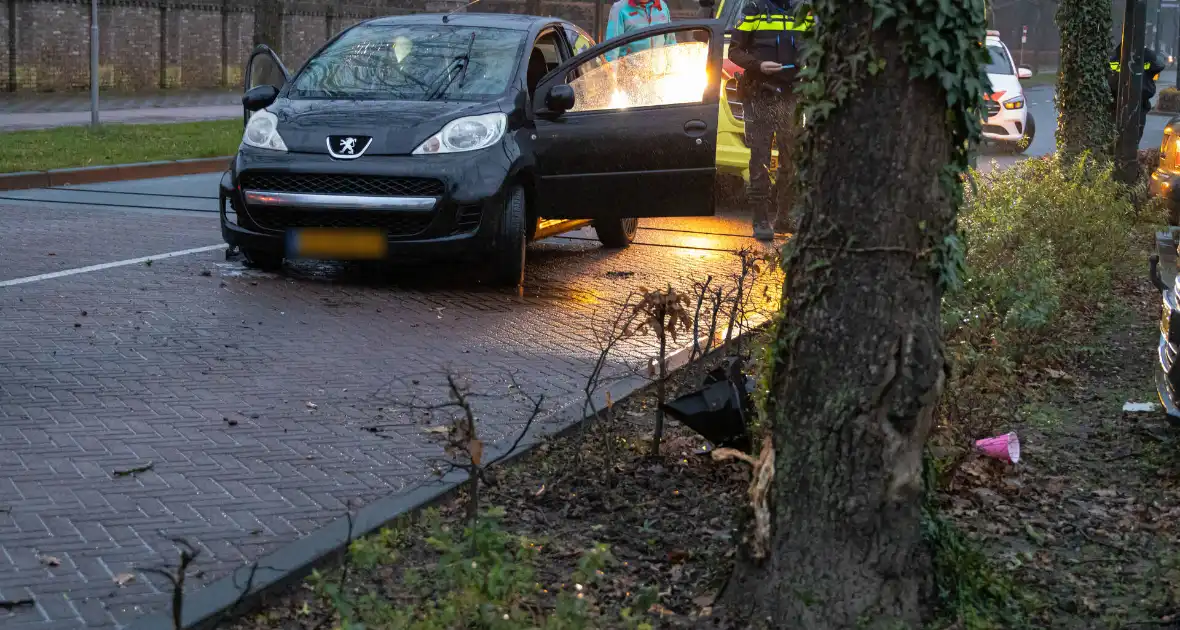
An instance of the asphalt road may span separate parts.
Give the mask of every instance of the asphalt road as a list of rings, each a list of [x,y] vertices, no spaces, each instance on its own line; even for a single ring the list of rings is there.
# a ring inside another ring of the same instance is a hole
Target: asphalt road
[[[378,498],[410,491],[428,479],[442,448],[425,429],[446,420],[409,407],[446,401],[445,375],[453,371],[474,390],[483,441],[503,444],[521,429],[532,407],[523,395],[544,396],[541,430],[559,430],[556,413],[580,402],[605,322],[632,291],[671,284],[684,289],[712,274],[715,286],[737,271],[736,249],[750,245],[748,219],[739,216],[643,221],[637,244],[624,251],[603,250],[588,229],[532,245],[523,297],[481,285],[477,266],[445,262],[390,271],[331,264],[300,264],[280,274],[261,273],[225,257],[215,213],[215,175],[0,194],[0,578],[0,600],[36,599],[36,606],[0,613],[4,630],[113,628],[168,605],[167,586],[160,577],[137,571],[175,562],[177,536],[192,541],[203,550],[193,586],[205,584]],[[654,341],[637,337],[620,346],[607,372],[624,374],[654,354]],[[132,573],[135,580],[119,587],[115,576]]]
[[[1035,118],[1038,132],[1028,150],[1022,155],[1011,155],[998,150],[986,150],[979,160],[980,170],[986,171],[996,168],[1005,168],[1023,159],[1046,155],[1056,151],[1056,141],[1055,136],[1057,113],[1053,98],[1055,90],[1050,86],[1039,86],[1026,89],[1026,97],[1029,103],[1029,113]],[[1143,136],[1140,143],[1140,149],[1158,147],[1162,139],[1163,130],[1171,116],[1150,114],[1147,119]],[[1167,84],[1161,80],[1161,85]]]

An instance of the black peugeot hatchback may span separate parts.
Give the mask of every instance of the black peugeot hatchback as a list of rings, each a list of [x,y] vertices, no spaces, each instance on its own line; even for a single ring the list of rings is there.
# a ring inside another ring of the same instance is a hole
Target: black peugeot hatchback
[[[522,283],[527,242],[591,224],[605,247],[625,247],[633,240],[640,217],[712,215],[714,211],[714,180],[723,26],[715,20],[684,21],[650,28],[597,45],[577,26],[555,18],[465,13],[380,18],[355,25],[330,40],[292,76],[269,47],[256,48],[245,68],[245,133],[238,153],[220,185],[222,234],[254,266],[279,267],[286,258],[477,260],[500,283],[516,286]]]

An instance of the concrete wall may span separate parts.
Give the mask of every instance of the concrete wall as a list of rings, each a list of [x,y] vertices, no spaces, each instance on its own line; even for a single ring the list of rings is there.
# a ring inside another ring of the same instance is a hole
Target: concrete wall
[[[100,78],[102,88],[131,92],[160,89],[203,89],[240,86],[243,65],[254,43],[255,0],[99,0]],[[85,90],[89,85],[89,45],[90,5],[88,0],[4,0],[5,11],[0,12],[0,90],[26,92]],[[301,65],[328,37],[353,24],[372,17],[444,10],[465,4],[462,0],[284,0],[281,48],[284,63],[293,70]],[[524,13],[528,9],[540,14],[564,17],[593,32],[594,0],[484,0],[469,8],[473,11]],[[679,14],[691,13],[691,0],[679,0],[673,4]]]

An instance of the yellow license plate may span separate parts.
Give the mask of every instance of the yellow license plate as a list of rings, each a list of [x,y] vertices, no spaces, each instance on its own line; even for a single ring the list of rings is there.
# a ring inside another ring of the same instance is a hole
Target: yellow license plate
[[[306,228],[289,231],[287,237],[287,256],[293,258],[329,259],[338,260],[380,259],[386,256],[388,243],[384,231],[371,229],[359,229]]]
[[[769,169],[773,172],[777,172],[779,165],[779,161],[777,156],[772,154],[770,161],[770,165]]]
[[[1162,312],[1160,324],[1161,332],[1165,338],[1169,338],[1170,326],[1170,310],[1166,304],[1162,308]]]

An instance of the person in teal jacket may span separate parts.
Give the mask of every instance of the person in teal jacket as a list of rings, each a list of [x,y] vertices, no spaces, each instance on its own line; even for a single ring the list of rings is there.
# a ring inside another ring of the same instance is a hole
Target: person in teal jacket
[[[619,0],[612,5],[607,23],[605,39],[609,40],[648,26],[671,23],[670,12],[662,0]],[[677,44],[674,33],[647,39],[635,41],[623,47],[608,51],[605,56],[608,62],[613,61],[618,57],[665,45],[670,46]]]

